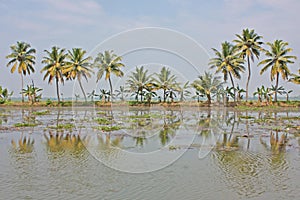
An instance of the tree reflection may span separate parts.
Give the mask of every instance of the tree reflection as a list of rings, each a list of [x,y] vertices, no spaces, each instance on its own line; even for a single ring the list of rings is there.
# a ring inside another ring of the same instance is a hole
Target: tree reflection
[[[69,133],[65,134],[61,133],[57,133],[55,134],[50,131],[49,130],[49,134],[44,134],[44,139],[45,137],[46,141],[47,150],[51,152],[61,152],[68,151],[74,153],[80,153],[85,150],[85,147],[83,141],[87,142],[87,137],[81,138],[80,135],[70,134]]]
[[[19,140],[18,139],[17,143],[12,139],[11,143],[13,148],[16,153],[24,154],[27,153],[32,153],[34,149],[34,139],[30,138],[32,137],[26,136],[28,137],[24,136],[25,137],[21,136]]]

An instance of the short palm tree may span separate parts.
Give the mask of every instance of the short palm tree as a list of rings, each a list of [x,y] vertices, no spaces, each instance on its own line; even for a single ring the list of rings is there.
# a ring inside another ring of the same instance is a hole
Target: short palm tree
[[[111,80],[111,74],[115,74],[118,77],[122,77],[124,74],[122,70],[121,72],[121,67],[122,67],[126,66],[122,63],[121,64],[122,58],[122,57],[117,55],[112,52],[114,51],[106,51],[103,53],[99,53],[95,59],[94,62],[94,67],[98,68],[97,77],[97,82],[101,79],[105,72],[105,80],[107,80],[109,81],[110,91],[111,96],[113,96],[113,88]]]
[[[119,89],[115,90],[116,94],[117,92],[116,97],[120,97],[120,100],[123,101],[126,99],[124,98],[128,95],[126,93],[128,92],[125,88],[124,86],[120,86]]]
[[[37,87],[36,88],[32,82],[32,85],[27,85],[27,89],[23,89],[22,92],[24,95],[28,97],[28,101],[30,101],[32,105],[33,104],[42,98],[42,94],[39,92],[42,92],[43,89]]]
[[[12,53],[6,56],[7,59],[12,59],[8,62],[7,66],[13,65],[11,69],[11,74],[12,72],[13,74],[18,67],[18,72],[21,76],[21,82],[22,86],[21,90],[23,89],[24,85],[23,76],[32,72],[35,72],[34,66],[36,57],[35,56],[36,50],[33,48],[31,48],[30,44],[23,42],[17,42],[17,44],[10,47],[12,52]],[[22,92],[22,102],[24,102],[24,96]]]
[[[260,41],[262,38],[262,36],[257,35],[254,30],[244,29],[241,35],[236,34],[236,36],[239,38],[233,41],[234,43],[235,41],[238,51],[240,52],[240,56],[244,59],[247,58],[248,70],[248,76],[246,86],[246,101],[248,101],[248,91],[251,75],[250,58],[252,62],[254,62],[254,58],[255,56],[258,60],[259,59],[261,48],[262,50],[261,46],[263,43],[264,42]]]
[[[197,80],[196,80],[190,85],[194,88],[201,94],[207,97],[207,100],[208,104],[211,104],[212,96],[214,94],[217,92],[218,88],[222,86],[222,81],[221,83],[220,77],[216,76],[214,77],[212,73],[208,72],[205,72],[204,75],[200,75]]]
[[[157,85],[157,89],[162,89],[163,91],[163,101],[166,102],[167,95],[167,91],[175,88],[177,83],[176,82],[177,77],[171,73],[170,69],[163,67],[160,72],[161,73],[155,73],[156,77],[153,78],[153,82]]]
[[[87,98],[81,82],[82,78],[86,79],[87,82],[89,77],[90,78],[92,73],[93,73],[90,62],[92,59],[92,57],[83,57],[86,53],[86,51],[81,49],[82,48],[73,48],[72,51],[68,51],[66,65],[64,68],[63,73],[66,74],[67,78],[71,79],[75,79],[77,78],[79,84],[84,97],[85,101],[87,101]]]
[[[213,48],[216,57],[210,59],[209,65],[211,65],[211,68],[216,68],[216,73],[222,72],[224,77],[224,79],[225,83],[228,79],[228,75],[229,75],[231,82],[233,88],[235,88],[233,77],[240,79],[241,77],[241,72],[244,72],[245,67],[244,69],[243,63],[244,65],[244,61],[237,53],[237,47],[233,45],[226,41],[226,42],[222,43],[222,47],[221,52]],[[235,96],[237,95],[234,95],[234,102],[235,100]]]
[[[276,79],[276,83],[275,85],[276,89],[275,94],[275,102],[277,102],[277,90],[279,82],[279,75],[281,74],[283,80],[289,79],[288,78],[289,73],[290,75],[290,71],[287,65],[295,62],[293,60],[297,58],[296,56],[288,55],[287,54],[293,50],[291,48],[287,48],[288,44],[287,42],[283,42],[282,40],[276,40],[272,43],[268,43],[266,44],[270,47],[270,51],[265,51],[265,55],[269,58],[267,58],[259,63],[258,65],[263,65],[263,67],[260,72],[260,74],[262,74],[270,68],[271,68],[271,72],[270,76],[272,82],[275,78]]]
[[[44,68],[42,68],[41,73],[45,71],[44,80],[48,77],[49,77],[48,81],[48,85],[50,82],[50,85],[55,77],[55,79],[58,102],[60,102],[59,83],[59,82],[64,83],[64,76],[63,72],[66,62],[65,60],[67,55],[65,52],[65,49],[61,49],[58,47],[53,46],[51,51],[45,50],[47,56],[43,57],[42,63],[45,64]]]
[[[135,71],[132,72],[127,81],[127,83],[129,86],[131,92],[136,92],[137,95],[140,95],[140,99],[142,103],[143,95],[143,90],[144,90],[151,85],[152,85],[151,79],[151,75],[148,75],[148,70],[146,69],[145,71],[144,66],[140,66],[142,67],[136,67]],[[138,98],[137,99],[138,101]]]
[[[190,85],[188,80],[186,83],[181,86],[179,83],[177,84],[176,89],[178,92],[180,101],[182,102],[183,101],[187,98],[184,98],[188,96],[192,93],[189,91]]]

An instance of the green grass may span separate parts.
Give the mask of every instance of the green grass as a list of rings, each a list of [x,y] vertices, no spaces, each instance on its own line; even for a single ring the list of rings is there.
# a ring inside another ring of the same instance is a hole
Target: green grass
[[[124,127],[119,126],[115,125],[117,126],[106,126],[92,127],[98,130],[105,131],[103,132],[108,132],[120,130]]]
[[[13,125],[16,127],[33,127],[38,125],[39,124],[29,123],[17,123]]]
[[[44,110],[46,111],[40,111],[32,112],[33,115],[40,115],[38,116],[42,115],[45,115],[50,113],[50,111],[48,110]]]
[[[252,116],[241,116],[238,118],[243,119],[254,119],[254,117]]]
[[[65,123],[67,124],[59,124],[56,126],[49,126],[49,128],[54,129],[64,129],[71,130],[76,127],[74,126],[76,125],[69,123]]]
[[[111,124],[111,121],[105,118],[96,118],[95,120],[98,124],[103,125],[107,125]]]

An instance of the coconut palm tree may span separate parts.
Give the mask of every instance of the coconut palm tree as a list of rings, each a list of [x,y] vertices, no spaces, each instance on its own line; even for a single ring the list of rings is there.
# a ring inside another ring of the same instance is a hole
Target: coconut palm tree
[[[158,73],[155,73],[156,77],[154,79],[153,77],[153,82],[157,85],[157,89],[162,89],[163,91],[163,102],[166,102],[167,94],[167,92],[168,90],[176,88],[176,81],[177,77],[171,73],[170,69],[163,67],[158,75]]]
[[[294,74],[292,74],[293,77],[288,81],[292,82],[296,84],[300,84],[300,70],[299,68],[298,75]]]
[[[58,47],[53,46],[51,51],[45,50],[47,56],[43,57],[42,63],[45,64],[44,68],[40,71],[42,72],[40,73],[45,72],[44,79],[43,77],[44,81],[47,77],[49,77],[48,81],[48,85],[50,82],[50,85],[55,77],[55,79],[58,102],[60,102],[59,83],[59,82],[64,83],[64,77],[63,70],[66,64],[66,61],[65,61],[67,54],[65,53],[65,49],[61,49]]]
[[[259,63],[258,66],[263,65],[263,67],[260,72],[260,74],[262,74],[270,68],[271,68],[271,72],[270,76],[272,82],[275,78],[276,79],[276,83],[275,85],[276,89],[275,94],[275,102],[277,102],[277,90],[279,82],[279,75],[281,74],[283,80],[289,79],[288,78],[289,73],[290,75],[290,71],[288,67],[288,64],[294,63],[293,59],[297,59],[297,57],[295,56],[289,55],[287,54],[293,50],[291,48],[287,48],[288,44],[287,42],[283,42],[282,40],[276,40],[272,43],[268,43],[266,44],[270,47],[270,51],[265,51],[265,55],[269,58],[267,58]]]
[[[23,76],[25,76],[28,72],[29,76],[31,72],[35,72],[34,66],[36,57],[35,56],[36,50],[33,48],[31,48],[31,45],[27,43],[18,41],[16,45],[14,45],[10,46],[12,53],[6,56],[7,59],[12,59],[8,62],[7,66],[9,66],[13,65],[11,69],[11,74],[12,72],[13,74],[18,67],[18,72],[21,76],[21,90],[23,89],[24,85]],[[24,102],[24,96],[22,92],[22,102]]]
[[[144,70],[144,66],[139,67],[136,67],[135,71],[132,72],[127,81],[127,83],[129,86],[131,92],[136,92],[137,95],[140,95],[140,99],[142,103],[143,95],[143,90],[144,90],[151,85],[152,85],[151,79],[151,75],[148,75],[148,70]],[[137,99],[138,101],[138,98]]]
[[[83,57],[86,53],[86,51],[81,49],[82,48],[73,48],[72,51],[68,51],[66,65],[64,68],[63,73],[66,74],[67,78],[70,79],[75,79],[77,78],[79,84],[85,100],[85,103],[87,100],[86,95],[82,85],[81,78],[85,78],[87,82],[89,77],[90,78],[93,71],[92,71],[90,62],[92,59],[92,57]]]
[[[210,103],[211,105],[212,95],[215,94],[218,89],[218,88],[222,86],[222,81],[221,83],[220,77],[216,76],[214,77],[212,73],[208,72],[205,72],[204,75],[200,75],[197,80],[196,80],[190,85],[194,88],[201,94],[207,97],[207,101],[209,105]]]
[[[258,60],[259,59],[261,48],[262,50],[261,46],[263,43],[264,42],[260,41],[262,38],[262,36],[257,35],[253,29],[251,30],[247,29],[244,29],[241,35],[236,34],[236,36],[239,38],[233,41],[234,43],[235,41],[238,51],[240,52],[240,56],[244,59],[247,58],[248,70],[248,74],[246,86],[246,101],[248,101],[248,89],[251,76],[251,71],[250,62],[250,58],[252,62],[254,62],[254,58],[255,56]]]
[[[111,74],[115,74],[118,77],[122,77],[124,74],[121,70],[120,68],[125,66],[122,62],[121,64],[122,58],[122,57],[117,55],[112,52],[114,51],[106,51],[103,53],[99,53],[95,59],[94,62],[94,67],[98,68],[97,77],[97,82],[101,79],[105,72],[105,80],[108,80],[110,88],[110,93],[112,97],[113,95],[113,88],[111,80]]]
[[[224,81],[226,82],[228,78],[228,74],[229,75],[231,82],[233,88],[235,88],[233,77],[240,79],[241,77],[240,73],[245,71],[243,70],[245,69],[243,65],[244,61],[237,53],[237,47],[233,45],[226,41],[222,43],[222,47],[221,52],[220,52],[214,48],[211,49],[214,51],[216,57],[210,59],[209,65],[211,65],[211,68],[216,68],[216,73],[222,72],[224,77]],[[235,100],[235,96],[237,95],[234,95],[234,102]]]
[[[181,102],[185,100],[185,97],[190,95],[192,93],[189,91],[190,85],[188,80],[183,86],[182,84],[182,86],[178,83],[176,87],[176,91],[178,91],[179,97],[179,98]]]

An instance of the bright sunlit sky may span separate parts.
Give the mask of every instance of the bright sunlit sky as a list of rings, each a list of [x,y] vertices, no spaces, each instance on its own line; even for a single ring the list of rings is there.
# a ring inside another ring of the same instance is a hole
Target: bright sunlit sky
[[[15,96],[19,96],[21,82],[19,74],[10,74],[10,68],[6,67],[8,60],[4,57],[10,53],[9,46],[19,41],[25,41],[31,44],[37,51],[36,74],[24,77],[25,85],[31,83],[32,78],[36,85],[43,88],[43,97],[56,97],[55,85],[48,85],[40,71],[42,67],[41,60],[44,55],[43,49],[49,49],[55,45],[68,49],[75,47],[81,47],[89,52],[102,42],[113,35],[132,29],[147,27],[159,27],[174,30],[192,38],[201,45],[208,52],[208,56],[213,57],[212,47],[219,49],[221,42],[235,40],[235,34],[240,34],[243,28],[253,28],[258,34],[263,36],[263,42],[272,42],[276,39],[281,39],[288,42],[290,47],[295,51],[291,53],[299,58],[294,65],[290,65],[290,69],[295,72],[300,68],[300,42],[299,38],[300,26],[299,18],[300,0],[287,0],[283,1],[275,0],[167,0],[109,0],[26,0],[22,1],[14,0],[0,0],[0,19],[1,33],[0,42],[1,46],[0,51],[0,85],[15,91]],[[269,71],[260,76],[259,69],[256,64],[252,64],[253,74],[250,84],[250,97],[257,87],[262,85],[271,86]],[[143,62],[142,55],[137,54],[138,58],[133,55],[124,60],[127,70],[131,70],[137,65],[151,62],[148,56],[147,61]],[[65,97],[72,97],[74,82],[67,82],[60,88]],[[300,96],[299,86],[285,82],[281,79],[280,84],[286,88],[295,90],[291,96]],[[244,73],[239,85],[245,88],[247,73]],[[180,66],[170,62],[160,64],[170,66],[177,70]],[[205,64],[201,63],[198,71],[203,73],[206,68]],[[107,83],[101,82],[98,88],[108,88]],[[92,86],[84,83],[87,92],[93,90]],[[191,72],[190,81],[194,80],[195,74]],[[94,84],[94,80],[90,80],[90,84]],[[153,63],[158,62],[153,59]]]

